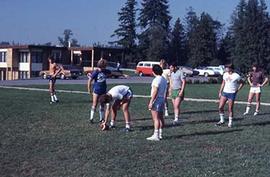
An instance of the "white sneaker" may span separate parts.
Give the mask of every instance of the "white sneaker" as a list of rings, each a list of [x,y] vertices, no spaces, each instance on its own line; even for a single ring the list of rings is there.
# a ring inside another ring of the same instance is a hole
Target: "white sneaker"
[[[174,120],[173,121],[173,125],[177,125],[180,124],[180,121],[176,119]]]
[[[169,115],[168,110],[165,110],[165,117],[168,117]]]
[[[254,116],[256,116],[260,113],[256,111],[255,113],[254,111]]]
[[[160,138],[154,135],[153,135],[150,137],[146,138],[147,140],[152,141],[160,141]]]
[[[232,128],[232,123],[228,123],[228,128]]]
[[[250,113],[246,112],[242,114],[244,115],[244,116],[249,114]]]
[[[159,139],[162,140],[163,139],[162,135],[159,135]]]
[[[224,124],[225,122],[220,121],[214,125],[219,126],[220,126]]]

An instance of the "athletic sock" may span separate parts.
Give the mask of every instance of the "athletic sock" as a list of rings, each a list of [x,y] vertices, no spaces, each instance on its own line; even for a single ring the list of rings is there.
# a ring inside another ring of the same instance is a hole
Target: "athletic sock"
[[[220,115],[220,122],[224,123],[224,114],[222,113],[218,114]]]
[[[110,126],[115,126],[115,124],[114,120],[111,120],[110,122]]]
[[[58,100],[55,94],[53,96],[55,101],[59,101]]]
[[[159,137],[161,140],[162,136],[162,129],[160,127],[159,132]]]
[[[104,107],[100,106],[99,109],[99,116],[101,122],[104,118]]]
[[[160,130],[156,129],[155,128],[153,136],[160,138],[159,137],[159,131]]]
[[[247,105],[246,109],[246,113],[249,113],[251,105],[249,105],[251,104]]]
[[[95,108],[92,107],[90,113],[90,120],[93,120],[94,118]]]
[[[231,117],[229,117],[229,123],[227,124],[232,125],[232,122],[233,118]]]
[[[128,122],[126,122],[125,128],[128,129],[130,129],[130,123]]]
[[[53,94],[52,96],[51,94],[51,102],[55,102],[56,101]]]

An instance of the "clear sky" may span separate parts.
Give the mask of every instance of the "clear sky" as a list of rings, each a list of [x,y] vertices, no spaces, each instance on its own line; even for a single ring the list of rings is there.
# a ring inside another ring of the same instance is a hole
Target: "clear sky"
[[[113,32],[117,27],[118,23],[118,18],[117,13],[127,0],[0,0],[0,41],[13,41],[21,43],[42,43],[51,42],[57,45],[57,37],[62,35],[64,29],[72,29],[74,36],[82,45],[91,45],[98,42],[102,44],[107,44],[108,41],[113,41],[110,37]],[[218,20],[225,24],[229,24],[231,14],[240,0],[169,0],[170,14],[173,18],[172,22],[174,22],[177,17],[183,19],[186,14],[188,7],[192,6],[197,13],[199,14],[204,11],[210,14],[213,18]],[[269,7],[270,0],[266,0]]]

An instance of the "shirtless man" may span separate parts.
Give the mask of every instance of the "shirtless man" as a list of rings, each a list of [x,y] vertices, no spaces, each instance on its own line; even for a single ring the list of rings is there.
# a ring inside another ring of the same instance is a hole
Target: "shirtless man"
[[[56,76],[61,72],[62,68],[63,67],[60,67],[55,63],[54,58],[50,56],[48,59],[49,65],[49,90],[51,99],[50,104],[59,102],[59,101],[56,96],[55,92],[55,88]]]

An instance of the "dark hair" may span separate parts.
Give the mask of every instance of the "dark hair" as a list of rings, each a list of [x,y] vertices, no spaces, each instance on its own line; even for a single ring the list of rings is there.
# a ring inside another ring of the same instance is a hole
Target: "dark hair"
[[[177,63],[176,62],[172,62],[170,65],[170,66],[177,67]]]
[[[257,63],[254,63],[253,62],[252,67],[256,67],[258,70],[259,66]]]
[[[162,66],[156,65],[154,65],[152,69],[153,72],[157,75],[162,75],[163,71],[161,67]]]
[[[54,56],[51,55],[47,58],[50,59],[53,63],[55,61]]]
[[[111,101],[111,97],[109,95],[105,94],[104,94],[100,96],[99,99],[100,104],[110,103],[109,102]]]
[[[230,64],[226,64],[225,67],[226,68],[228,68],[234,70],[234,66],[231,62]]]

